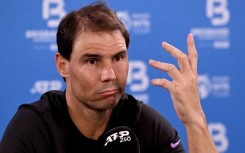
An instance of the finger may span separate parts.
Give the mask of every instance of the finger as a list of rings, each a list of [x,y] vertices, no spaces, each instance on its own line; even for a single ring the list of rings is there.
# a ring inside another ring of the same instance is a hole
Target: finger
[[[153,79],[151,82],[152,84],[158,86],[163,87],[171,92],[174,91],[174,87],[173,83],[166,79]]]
[[[191,70],[189,61],[187,55],[185,54],[181,51],[175,47],[171,45],[166,42],[163,42],[162,45],[166,51],[170,53],[172,56],[178,60],[179,67],[181,72],[182,72],[187,75],[190,73],[190,69]]]
[[[181,74],[177,68],[172,64],[164,63],[157,61],[151,59],[150,61],[149,59],[149,64],[155,68],[156,68],[165,72],[168,73],[169,76],[174,80],[179,81],[181,78]]]
[[[195,45],[193,34],[189,33],[191,34],[188,34],[187,40],[188,50],[188,56],[190,64],[191,69],[194,75],[195,74],[197,77],[197,62],[198,56],[197,51]]]

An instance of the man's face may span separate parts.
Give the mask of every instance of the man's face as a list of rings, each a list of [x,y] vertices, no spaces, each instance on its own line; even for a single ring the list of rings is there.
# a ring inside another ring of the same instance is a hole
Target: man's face
[[[80,103],[89,108],[96,110],[105,110],[109,109],[113,107],[117,104],[125,89],[128,70],[128,58],[127,49],[124,38],[120,31],[114,31],[109,33],[105,32],[98,33],[87,31],[89,32],[84,32],[76,38],[70,60],[68,63],[68,77],[66,77],[67,87],[67,94],[72,101]]]

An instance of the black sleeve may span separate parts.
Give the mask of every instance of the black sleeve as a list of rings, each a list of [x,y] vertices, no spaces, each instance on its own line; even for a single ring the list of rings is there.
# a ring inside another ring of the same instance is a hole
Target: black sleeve
[[[184,149],[182,145],[179,137],[177,132],[167,120],[158,112],[149,106],[144,104],[143,103],[142,110],[139,122],[138,131],[137,135],[139,139],[141,147],[141,153],[150,153],[148,152],[157,153],[185,153]]]
[[[21,108],[20,108],[11,120],[6,129],[0,144],[0,153],[47,153],[49,152],[48,147],[49,149],[48,144],[49,146],[47,135],[48,137],[48,132],[43,121],[39,115],[38,113],[37,113],[32,109],[25,107]]]

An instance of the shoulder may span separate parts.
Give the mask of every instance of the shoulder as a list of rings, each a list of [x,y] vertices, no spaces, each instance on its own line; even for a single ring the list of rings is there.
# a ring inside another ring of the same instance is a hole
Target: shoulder
[[[1,142],[1,147],[3,147],[9,152],[19,150],[26,152],[26,150],[32,150],[32,152],[46,152],[51,149],[50,146],[53,146],[53,140],[60,139],[64,137],[64,132],[62,130],[64,126],[60,126],[62,122],[62,118],[58,117],[62,111],[62,92],[56,91],[52,91],[46,93],[41,96],[40,100],[32,103],[26,104],[21,105],[9,123],[6,129]]]
[[[65,95],[63,91],[58,91],[52,90],[54,91],[50,91],[43,94],[38,101],[32,103],[20,105],[19,110],[24,109],[26,110],[27,109],[31,110],[37,114],[42,118],[45,120],[50,118],[51,117],[58,120],[60,118],[65,114],[62,112],[66,111],[66,102]]]
[[[12,119],[10,123],[24,125],[22,126],[31,127],[37,125],[41,125],[45,122],[45,118],[51,118],[52,114],[55,114],[54,111],[58,111],[58,109],[61,113],[62,103],[61,98],[63,94],[62,93],[61,91],[49,91],[41,96],[41,98],[37,101],[32,103],[26,104],[22,104],[18,109],[18,110]]]
[[[38,116],[50,134],[51,133],[55,140],[60,140],[64,138],[66,129],[66,121],[68,114],[66,103],[65,92],[59,91],[49,91],[41,96],[40,100],[30,104],[26,104],[22,105],[19,107],[19,111],[25,111],[27,110],[33,114],[37,114],[33,116]]]
[[[38,150],[42,151],[47,150],[49,145],[48,138],[48,131],[40,115],[31,109],[30,109],[26,107],[20,107],[18,111],[15,114],[9,123],[4,133],[1,143],[1,147],[3,150],[3,152],[13,152],[20,151],[25,152],[29,151],[34,152],[38,152]]]
[[[55,91],[50,91],[43,94],[38,101],[32,103],[24,104],[19,107],[19,109],[24,108],[28,108],[32,109],[41,113],[47,110],[54,109],[60,109],[62,106],[64,100],[65,102],[65,97],[64,92],[60,91],[56,91],[54,90]]]

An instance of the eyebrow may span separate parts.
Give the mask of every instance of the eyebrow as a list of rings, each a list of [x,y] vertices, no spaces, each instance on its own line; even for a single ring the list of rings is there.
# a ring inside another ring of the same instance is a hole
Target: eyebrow
[[[96,58],[100,57],[101,57],[101,56],[97,54],[87,53],[81,56],[83,57],[81,58],[86,57],[98,57]]]
[[[84,56],[83,54],[81,58],[92,58],[90,57],[94,58],[98,58],[103,57],[101,55],[94,53],[85,53]],[[121,54],[125,54],[128,52],[125,50],[123,50],[119,52],[112,56],[120,55]]]

